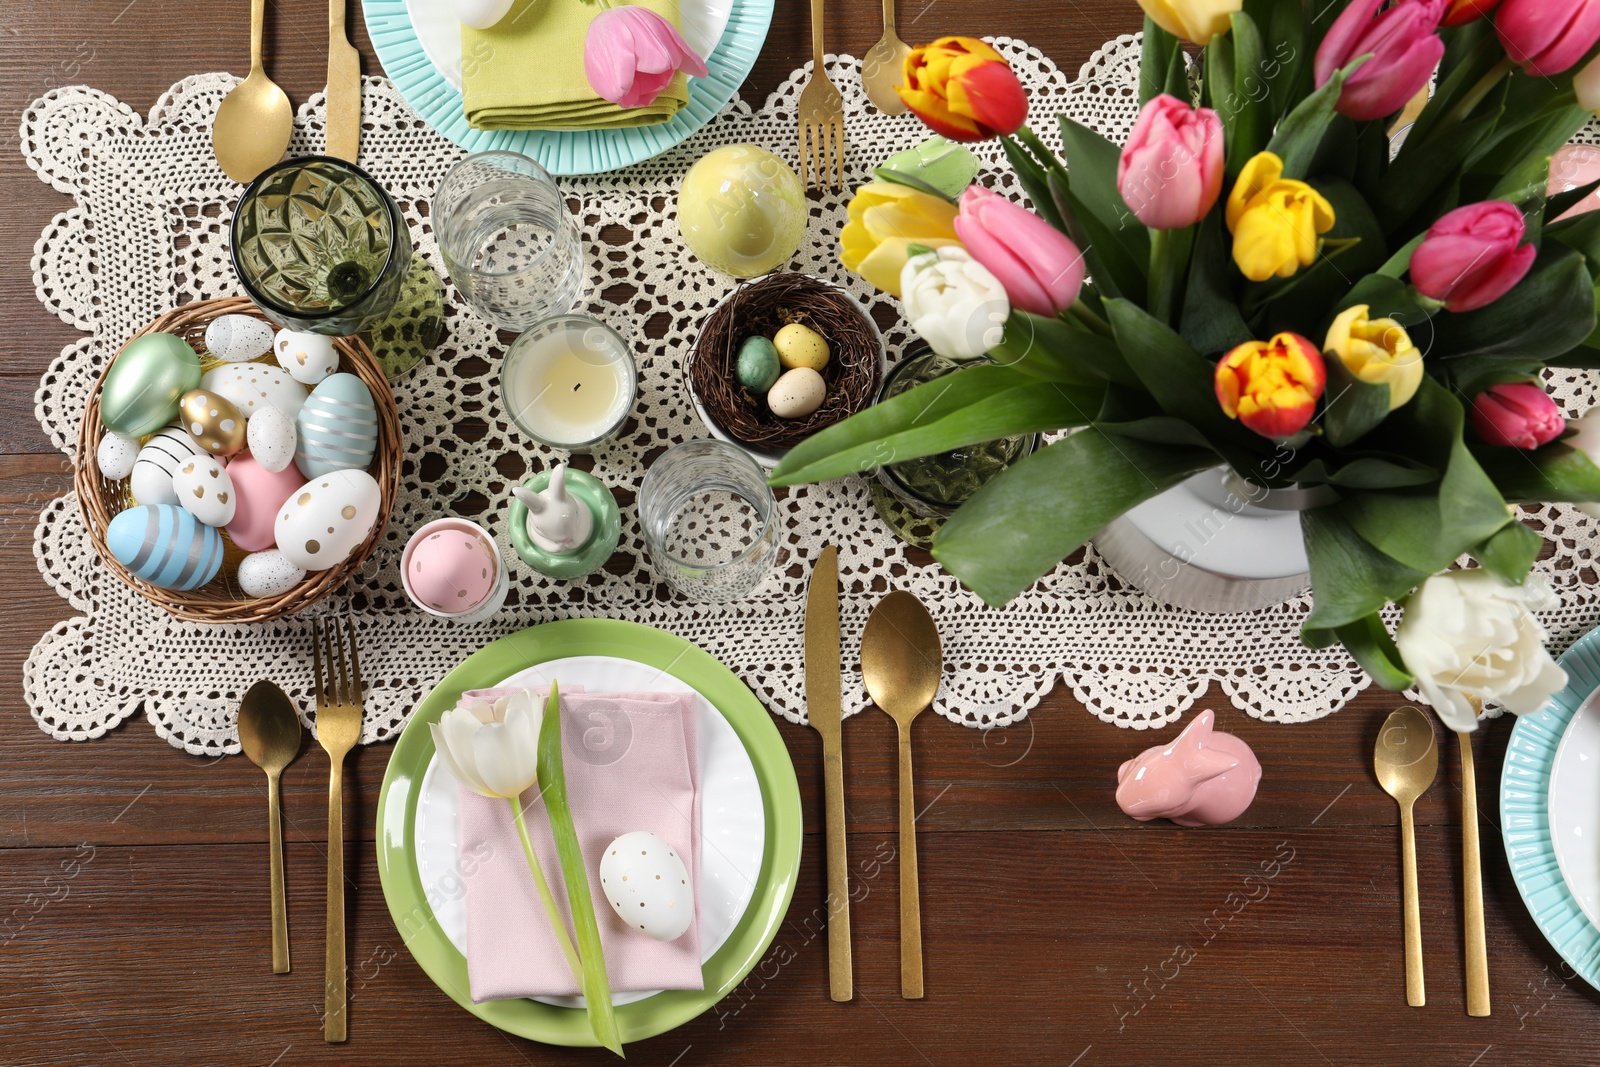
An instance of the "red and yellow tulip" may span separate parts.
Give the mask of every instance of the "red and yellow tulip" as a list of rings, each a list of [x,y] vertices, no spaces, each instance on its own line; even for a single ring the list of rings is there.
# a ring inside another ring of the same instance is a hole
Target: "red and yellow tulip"
[[[895,88],[902,100],[933,131],[955,141],[974,142],[1016,132],[1027,119],[1028,99],[1017,77],[1000,53],[980,39],[952,35],[911,51],[904,62],[904,84]]]
[[[1265,341],[1249,341],[1234,348],[1219,361],[1215,371],[1215,393],[1224,413],[1262,436],[1275,439],[1289,438],[1306,427],[1313,417],[1326,383],[1326,368],[1321,354],[1310,340],[1293,332],[1282,332]]]

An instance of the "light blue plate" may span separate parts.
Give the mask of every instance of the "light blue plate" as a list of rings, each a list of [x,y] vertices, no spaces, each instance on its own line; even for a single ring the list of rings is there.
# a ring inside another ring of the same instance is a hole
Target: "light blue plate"
[[[1517,719],[1504,761],[1500,793],[1501,827],[1512,876],[1529,911],[1544,936],[1570,966],[1591,985],[1600,988],[1600,931],[1587,919],[1562,876],[1550,831],[1549,802],[1551,769],[1564,733],[1583,702],[1600,686],[1600,628],[1579,639],[1558,661],[1570,677],[1567,687],[1553,696],[1542,712]]]
[[[677,145],[712,119],[732,98],[755,63],[765,39],[773,12],[774,0],[734,0],[726,28],[707,62],[708,77],[689,79],[689,102],[671,121],[653,126],[611,130],[577,131],[479,130],[468,125],[464,115],[462,94],[430,63],[416,36],[404,0],[363,0],[363,12],[369,36],[385,72],[415,111],[443,136],[472,152],[510,150],[532,157],[554,175],[577,175],[610,171],[649,159]]]

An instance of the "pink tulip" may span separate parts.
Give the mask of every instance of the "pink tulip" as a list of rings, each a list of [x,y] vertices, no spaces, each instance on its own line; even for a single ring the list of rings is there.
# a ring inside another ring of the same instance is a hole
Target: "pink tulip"
[[[1495,30],[1508,56],[1532,75],[1548,76],[1564,72],[1581,60],[1600,39],[1600,0],[1503,0],[1495,15]]]
[[[1566,429],[1566,422],[1557,404],[1538,386],[1521,382],[1495,385],[1474,398],[1471,411],[1472,423],[1479,437],[1492,446],[1535,449],[1560,437]]]
[[[1446,47],[1436,32],[1446,11],[1446,0],[1400,0],[1381,14],[1377,13],[1384,0],[1355,0],[1337,17],[1318,49],[1314,61],[1315,83],[1320,88],[1338,71],[1362,55],[1371,55],[1345,82],[1336,110],[1358,121],[1375,120],[1397,112],[1427,84]]]
[[[603,98],[627,109],[651,104],[679,70],[704,78],[708,73],[705,63],[688,45],[676,27],[654,11],[627,4],[602,10],[591,22],[584,46],[584,69],[591,87]]]
[[[1412,284],[1425,296],[1443,302],[1451,312],[1463,312],[1487,306],[1513,288],[1529,272],[1538,252],[1531,244],[1522,244],[1526,227],[1520,211],[1508,201],[1491,200],[1462,206],[1437,219],[1409,260]]]
[[[1222,189],[1224,160],[1223,124],[1216,111],[1194,107],[1170,95],[1163,94],[1152,98],[1143,108],[1120,155],[1117,180],[1122,198],[1142,224],[1157,229],[1180,229],[1197,223],[1213,207]]]
[[[973,184],[961,195],[954,230],[971,256],[999,280],[1012,306],[1043,316],[1054,316],[1076,302],[1085,273],[1084,258],[1075,243],[1040,217],[988,189]]]

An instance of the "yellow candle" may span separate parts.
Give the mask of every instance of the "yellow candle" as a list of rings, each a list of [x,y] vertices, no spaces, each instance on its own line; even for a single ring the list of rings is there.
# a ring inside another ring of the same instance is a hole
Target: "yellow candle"
[[[502,393],[509,415],[520,428],[543,443],[569,449],[593,445],[611,436],[625,420],[636,392],[636,372],[631,354],[623,340],[603,323],[577,315],[546,320],[520,336],[509,351],[502,372]]]

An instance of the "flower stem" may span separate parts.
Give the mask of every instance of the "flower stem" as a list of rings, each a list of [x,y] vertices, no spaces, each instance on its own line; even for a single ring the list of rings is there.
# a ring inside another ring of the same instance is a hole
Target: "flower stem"
[[[522,845],[538,891],[559,943],[576,982],[582,989],[583,979],[581,962],[566,929],[565,921],[554,900],[533,847],[529,838],[519,797],[510,797],[509,801]]]
[[[1064,313],[1078,319],[1093,332],[1102,336],[1113,337],[1113,332],[1108,322],[1085,305],[1081,298],[1072,304]]]
[[[1150,244],[1148,300],[1150,314],[1164,324],[1170,323],[1172,307],[1174,283],[1171,259],[1171,232],[1165,229],[1149,228]]]
[[[1439,129],[1447,130],[1460,124],[1516,65],[1509,55],[1504,57],[1489,70],[1461,99],[1440,124]]]

